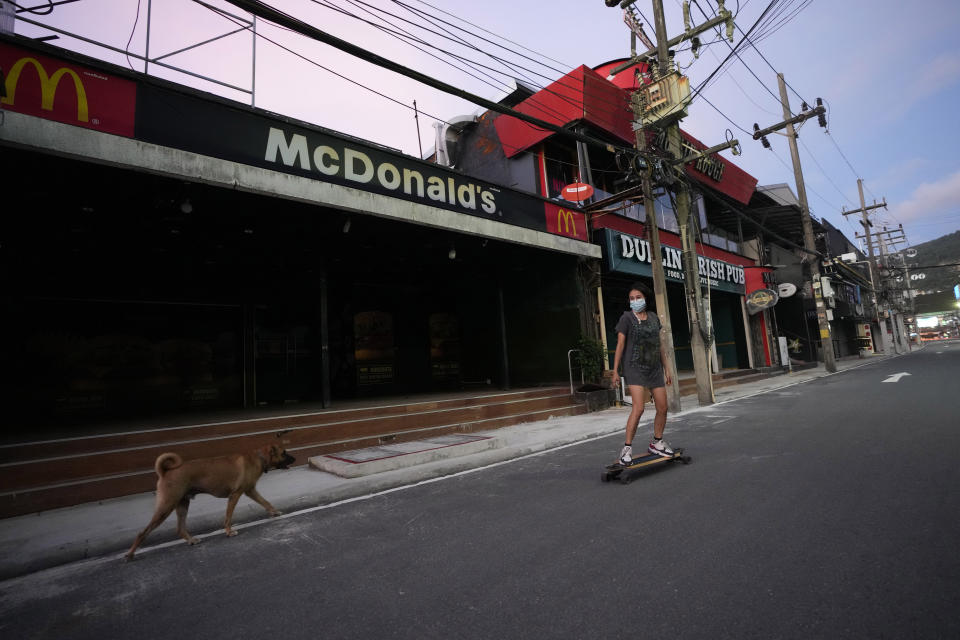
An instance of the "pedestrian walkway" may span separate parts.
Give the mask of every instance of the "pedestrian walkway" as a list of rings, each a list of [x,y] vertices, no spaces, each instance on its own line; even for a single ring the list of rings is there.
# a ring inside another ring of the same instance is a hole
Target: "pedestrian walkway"
[[[257,490],[289,518],[299,511],[348,500],[597,438],[621,433],[629,408],[621,408],[521,424],[488,431],[476,431],[461,441],[442,441],[412,453],[419,454],[429,449],[429,454],[412,463],[405,455],[379,455],[379,471],[354,477],[344,477],[306,465],[263,475]],[[154,510],[154,492],[149,492],[0,520],[0,580],[72,562],[99,557],[119,562],[137,534],[147,524]],[[716,389],[716,401],[721,403],[801,383],[828,375],[823,366]],[[221,535],[226,501],[201,494],[192,501],[188,520],[189,530],[197,539]],[[262,507],[243,496],[232,518],[235,529],[253,526],[267,517]],[[184,544],[175,534],[176,518],[174,514],[153,533],[139,553],[174,544]],[[857,368],[892,356],[877,355],[864,358],[855,357],[838,360],[838,373]],[[682,415],[698,410],[695,398],[684,397]],[[652,419],[652,411],[645,412],[642,424]],[[461,446],[474,447],[464,455]]]

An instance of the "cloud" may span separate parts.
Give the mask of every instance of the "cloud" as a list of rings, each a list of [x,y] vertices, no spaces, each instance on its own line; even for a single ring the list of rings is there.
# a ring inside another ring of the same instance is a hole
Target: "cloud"
[[[906,224],[910,221],[927,220],[934,222],[945,214],[955,214],[960,208],[960,169],[936,182],[920,184],[907,199],[898,205],[893,205],[891,213],[895,218]]]
[[[928,157],[915,156],[905,158],[887,167],[885,171],[866,180],[866,184],[873,185],[883,185],[883,188],[889,192],[892,188],[899,188],[903,186],[905,191],[908,185],[915,184],[924,171],[928,171],[932,163]]]
[[[951,86],[960,80],[960,52],[951,52],[940,55],[924,66],[920,68],[918,73],[895,94],[899,97],[890,103],[890,108],[885,111],[886,121],[898,120],[913,109],[915,105]]]
[[[939,56],[921,70],[914,83],[914,87],[922,98],[932,94],[947,86],[952,85],[960,76],[960,52],[950,52]]]

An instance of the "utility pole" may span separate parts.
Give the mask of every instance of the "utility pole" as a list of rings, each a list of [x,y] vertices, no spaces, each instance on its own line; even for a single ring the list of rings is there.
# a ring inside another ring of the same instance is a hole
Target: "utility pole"
[[[904,312],[909,311],[911,318],[911,323],[905,323],[905,339],[908,352],[912,350],[912,341],[910,338],[910,329],[915,321],[915,300],[912,289],[909,269],[907,266],[905,253],[901,251],[899,253],[903,270],[903,279],[906,289],[906,301],[904,307]],[[902,223],[899,230],[903,233]],[[906,242],[906,236],[904,232],[904,242]]]
[[[706,330],[697,256],[690,226],[690,195],[688,187],[682,179],[677,183],[675,212],[680,230],[683,267],[687,308],[690,321],[691,350],[695,374],[699,406],[703,406],[715,403],[712,374],[707,349],[713,337]],[[659,76],[666,76],[671,70],[665,19],[662,0],[652,0],[657,44],[657,57]],[[678,159],[684,158],[684,148],[678,120],[666,127],[667,149],[678,149]],[[683,164],[677,169],[683,172]]]
[[[908,336],[903,321],[903,314],[906,310],[905,304],[895,305],[892,293],[893,287],[886,285],[883,281],[888,278],[881,273],[881,286],[884,290],[891,292],[889,296],[884,296],[888,304],[888,313],[895,340],[894,350],[899,353],[896,343],[898,337],[901,348],[910,351]],[[881,263],[888,271],[891,266],[887,259],[887,244],[894,245],[906,242],[906,236],[901,225],[897,230],[887,230],[885,226],[882,231],[872,233],[868,231],[865,235],[869,241],[872,236],[876,236],[881,256]],[[910,292],[909,279],[909,274],[904,262],[904,276],[907,280],[908,297]],[[858,234],[857,238],[864,237]]]
[[[882,204],[875,204],[867,208],[865,203],[862,178],[857,180],[860,204],[860,209],[851,211],[841,210],[844,216],[860,213],[862,217],[861,223],[864,228],[864,232],[867,238],[868,254],[868,266],[872,283],[880,282],[879,278],[875,278],[874,275],[876,268],[873,249],[872,234],[870,234],[870,228],[872,224],[869,220],[869,211],[881,207],[887,208],[885,199]],[[882,331],[881,336],[885,353],[886,352],[885,333],[881,325],[879,310],[879,291],[873,291],[874,303],[877,326],[877,331]],[[875,283],[873,288],[877,289]]]
[[[666,358],[666,370],[671,378],[671,385],[667,387],[668,411],[676,413],[681,410],[680,390],[677,372],[671,320],[662,257],[662,251],[656,214],[651,175],[652,167],[648,164],[641,174],[641,178],[645,215],[645,228],[648,234],[653,258],[651,262],[654,296],[662,328],[662,349]],[[646,133],[641,127],[635,131],[636,145],[641,154],[647,151]],[[641,117],[639,101],[631,101],[637,120]]]
[[[652,192],[652,172],[656,169],[668,184],[673,182],[676,195],[676,216],[680,229],[687,309],[690,321],[691,349],[696,378],[699,405],[714,403],[712,374],[707,349],[713,338],[706,326],[700,283],[699,267],[690,222],[690,190],[683,180],[667,179],[676,172],[681,174],[684,166],[702,156],[732,147],[737,155],[739,143],[735,140],[687,156],[678,122],[686,113],[686,107],[690,100],[688,83],[685,90],[680,89],[679,74],[673,68],[669,48],[689,39],[698,47],[699,41],[696,36],[721,24],[727,24],[727,34],[732,40],[733,17],[720,0],[718,16],[693,29],[687,20],[683,34],[671,40],[667,36],[662,0],[652,0],[656,46],[613,69],[613,75],[641,62],[649,65],[650,83],[640,87],[630,100],[636,116],[636,134],[637,146],[645,165],[642,177],[647,225],[650,235],[653,264],[654,289],[662,321],[669,313],[666,302],[662,257]],[[654,158],[648,154],[645,126],[663,129],[666,151],[677,150],[674,159]],[[671,326],[664,323],[665,333],[669,336],[663,347],[667,350],[675,386],[677,382],[674,363]],[[636,0],[605,0],[606,5],[627,9]],[[647,42],[645,34],[634,32],[632,51],[638,38]],[[655,107],[652,97],[655,89],[657,98]],[[656,57],[655,67],[650,63]]]
[[[800,208],[804,240],[804,246],[807,251],[816,253],[816,247],[797,144],[794,123],[797,117],[792,117],[783,74],[777,74],[786,131],[791,153]],[[826,370],[831,373],[837,370],[827,312],[822,291],[819,258],[815,256],[809,263],[824,362]],[[809,117],[813,112],[799,115]],[[759,131],[755,131],[754,136],[757,139]],[[819,106],[815,111],[823,108]]]
[[[670,411],[679,412],[681,407],[673,337],[662,257],[662,249],[659,236],[659,230],[654,201],[651,176],[652,166],[648,163],[642,177],[646,227],[649,235],[653,259],[652,266],[655,298],[660,315],[660,319],[663,329],[664,342],[662,348],[667,358],[668,372],[673,380],[668,392],[668,407]],[[662,12],[662,4],[657,11],[658,2],[654,2],[654,11],[656,26],[656,36],[658,43],[665,43],[665,25]],[[642,153],[647,151],[646,131],[639,126],[635,131],[637,148]],[[631,101],[637,123],[642,121],[642,104],[637,93]],[[661,61],[661,69],[665,69],[666,47],[658,47],[658,56]]]
[[[896,333],[897,329],[896,323],[895,310],[893,307],[893,296],[891,290],[887,299],[889,304],[889,317],[891,328],[893,335],[893,343],[894,352],[899,354],[899,350],[897,347],[897,337]],[[886,243],[882,232],[876,232],[879,246],[881,263],[889,274],[889,264],[886,255]],[[884,286],[884,289],[888,291],[892,288]]]

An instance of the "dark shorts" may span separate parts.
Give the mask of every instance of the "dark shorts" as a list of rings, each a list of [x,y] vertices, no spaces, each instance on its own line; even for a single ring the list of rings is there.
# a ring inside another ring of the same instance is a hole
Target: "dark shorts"
[[[623,378],[628,386],[638,385],[650,389],[661,387],[665,387],[665,380],[663,366],[651,367],[646,367],[632,366],[624,365]]]

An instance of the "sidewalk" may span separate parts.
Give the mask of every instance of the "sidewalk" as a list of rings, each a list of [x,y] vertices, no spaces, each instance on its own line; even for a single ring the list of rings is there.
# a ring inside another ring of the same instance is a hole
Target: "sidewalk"
[[[257,490],[289,518],[306,509],[315,509],[447,475],[457,473],[596,438],[611,436],[622,431],[629,408],[615,408],[598,412],[519,425],[472,434],[489,437],[492,442],[482,450],[460,456],[453,446],[434,450],[429,460],[409,467],[399,458],[383,472],[348,479],[304,466],[285,471],[277,470],[261,477]],[[0,581],[79,560],[104,556],[117,562],[152,516],[154,505],[154,492],[125,497],[0,520]],[[813,380],[828,375],[821,363],[819,367],[716,389],[716,402],[721,403]],[[187,526],[194,536],[201,539],[222,534],[226,500],[199,494],[191,503]],[[151,549],[185,543],[175,535],[176,517],[173,513],[148,539],[138,553],[149,553]],[[262,507],[243,496],[235,511],[232,524],[239,530],[268,519]],[[877,355],[864,358],[854,357],[838,360],[838,373],[895,356]],[[683,416],[699,410],[695,398],[687,396],[682,399]],[[642,425],[652,420],[653,411],[645,411]]]

